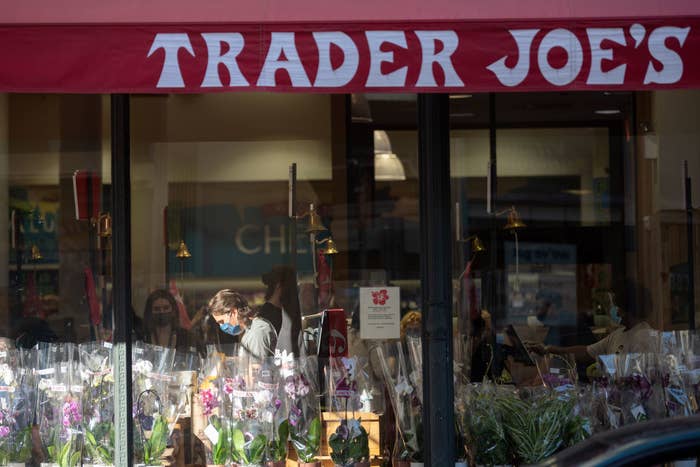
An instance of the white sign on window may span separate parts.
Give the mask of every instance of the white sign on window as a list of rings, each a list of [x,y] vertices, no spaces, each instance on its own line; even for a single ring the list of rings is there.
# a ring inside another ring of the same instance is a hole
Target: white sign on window
[[[360,287],[360,337],[363,339],[398,339],[400,336],[400,287]]]

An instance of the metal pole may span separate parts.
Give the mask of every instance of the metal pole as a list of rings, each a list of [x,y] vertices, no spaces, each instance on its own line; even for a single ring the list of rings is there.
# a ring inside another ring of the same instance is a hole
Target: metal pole
[[[694,278],[694,258],[695,260],[694,247],[693,218],[692,193],[692,187],[688,169],[688,162],[686,159],[683,164],[684,177],[685,199],[687,230],[688,264],[688,316],[689,330],[695,330],[695,309]]]
[[[131,367],[131,333],[132,329],[131,284],[130,182],[130,139],[129,96],[124,94],[111,95],[112,190],[113,234],[113,309],[115,320],[113,347],[115,388],[114,400],[115,407],[115,466],[124,467],[131,465],[133,457],[132,382]]]
[[[290,265],[296,274],[297,249],[297,245],[296,194],[296,180],[297,172],[296,163],[292,163],[289,167],[288,198],[289,233]]]
[[[490,215],[490,225],[489,270],[487,276],[488,280],[485,289],[485,306],[495,320],[498,316],[498,294],[499,276],[497,272],[498,260],[498,235],[495,221],[497,210],[496,202],[497,192],[497,161],[496,116],[495,93],[489,94],[489,155],[487,179],[487,211]]]
[[[454,392],[453,369],[451,255],[452,240],[450,190],[449,123],[449,103],[447,94],[419,94],[418,99],[420,189],[421,260],[423,383],[424,403],[423,407],[424,459],[426,465],[437,467],[454,465]]]

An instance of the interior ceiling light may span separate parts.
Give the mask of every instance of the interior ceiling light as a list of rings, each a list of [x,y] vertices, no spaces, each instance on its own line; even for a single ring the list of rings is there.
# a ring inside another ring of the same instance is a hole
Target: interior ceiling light
[[[374,130],[374,169],[376,181],[397,181],[406,179],[405,172],[402,162],[392,150],[390,141],[386,132],[382,130]]]
[[[471,98],[472,96],[472,94],[450,94],[449,97],[451,99],[464,99]]]
[[[599,115],[617,115],[621,113],[622,112],[618,109],[602,109],[598,110],[596,110],[593,112]]]

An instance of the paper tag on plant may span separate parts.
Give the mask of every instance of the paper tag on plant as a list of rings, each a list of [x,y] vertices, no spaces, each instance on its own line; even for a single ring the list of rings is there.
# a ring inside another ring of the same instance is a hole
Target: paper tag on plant
[[[645,410],[643,406],[638,404],[633,406],[632,405],[631,412],[634,418],[638,421],[647,419],[647,415]]]
[[[217,445],[219,438],[219,434],[216,428],[211,424],[209,424],[204,430],[205,435],[210,441],[213,445]]]

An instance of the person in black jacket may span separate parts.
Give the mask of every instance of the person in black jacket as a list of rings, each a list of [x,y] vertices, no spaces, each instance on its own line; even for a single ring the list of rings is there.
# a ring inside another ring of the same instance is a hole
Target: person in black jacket
[[[166,289],[157,289],[148,296],[144,310],[142,335],[144,342],[165,347],[173,348],[182,351],[188,351],[188,334],[186,330],[180,326],[177,303],[174,297]]]
[[[268,272],[262,275],[262,281],[267,287],[265,298],[265,302],[256,315],[270,322],[277,334],[277,349],[284,350],[299,357],[299,342],[301,331],[301,317],[296,276],[295,270],[288,265],[276,265]]]

